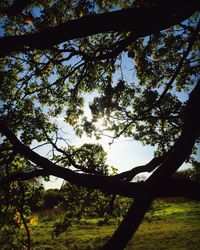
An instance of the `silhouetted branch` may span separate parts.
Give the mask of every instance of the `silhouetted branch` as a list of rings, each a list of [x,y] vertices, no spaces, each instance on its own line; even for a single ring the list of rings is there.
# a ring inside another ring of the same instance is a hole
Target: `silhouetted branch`
[[[199,34],[200,26],[200,21],[199,21],[197,26],[195,30],[194,31],[193,35],[191,37],[188,42],[189,42],[187,49],[186,49],[181,58],[173,75],[170,81],[168,82],[166,87],[160,96],[157,102],[156,101],[157,106],[162,100],[163,99],[167,92],[174,82],[182,67],[184,62],[191,50]]]
[[[39,170],[35,170],[30,172],[25,173],[27,172],[18,172],[3,178],[0,181],[0,186],[3,185],[4,185],[17,180],[17,181],[21,181],[33,179],[33,178],[42,176],[44,177],[49,175],[48,172],[48,171],[41,169],[37,169]]]
[[[199,137],[200,133],[200,120],[197,113],[197,109],[200,105],[200,79],[191,93],[190,92],[189,100],[186,106],[184,113],[183,127],[182,132],[180,136],[174,145],[173,149],[164,163],[157,169],[155,171],[149,178],[148,182],[152,184],[155,188],[155,183],[161,183],[164,179],[168,178],[173,175],[176,171],[189,156],[196,141]]]
[[[50,49],[54,45],[77,38],[89,36],[90,35],[114,31],[115,32],[121,32],[132,31],[136,38],[143,37],[170,27],[186,19],[199,9],[197,1],[193,0],[181,1],[177,0],[172,2],[167,2],[159,4],[153,7],[145,8],[131,8],[107,13],[85,16],[76,20],[72,20],[54,27],[47,29],[35,34],[22,35],[18,36],[8,36],[0,39],[0,45],[1,49],[0,56],[4,56],[14,51],[23,51],[35,49]],[[147,20],[145,23],[144,18]]]
[[[114,176],[115,178],[120,179],[125,179],[126,181],[130,181],[138,174],[144,172],[151,172],[156,168],[165,160],[169,153],[169,152],[162,156],[156,157],[150,161],[150,162],[145,165],[139,166],[132,169],[128,171],[123,172]]]
[[[58,147],[56,143],[54,143],[48,135],[48,134],[45,129],[40,123],[39,125],[40,127],[43,131],[46,137],[48,142],[52,145],[52,147],[56,149],[57,151],[65,156],[65,159],[67,159],[69,163],[69,167],[70,165],[77,169],[82,171],[83,173],[98,174],[100,173],[93,168],[89,169],[81,165],[76,163],[73,159],[73,155],[72,153],[68,153],[65,149],[64,151],[63,149]]]
[[[79,184],[75,183],[79,186],[82,186],[92,188],[97,188],[102,191],[106,193],[117,195],[122,195],[127,197],[132,198],[138,197],[141,193],[145,193],[146,197],[156,198],[161,197],[170,197],[179,196],[189,198],[196,200],[200,200],[200,183],[185,179],[181,180],[172,178],[162,183],[157,189],[152,192],[148,187],[148,185],[144,182],[130,183],[118,180],[114,180],[113,176],[90,176],[90,179],[94,177],[96,183],[92,183],[92,185],[87,185],[87,183],[80,182]],[[48,176],[53,174],[56,177],[68,180],[67,173],[64,168],[59,168],[57,171],[38,169],[27,173],[23,172],[19,172],[3,178],[0,181],[0,186],[5,185],[14,181],[23,181],[32,179],[38,177],[43,177]]]
[[[119,250],[124,249],[128,242],[136,231],[141,223],[154,197],[147,195],[147,189],[150,194],[154,194],[154,192],[159,192],[163,187],[166,192],[170,190],[173,185],[169,181],[169,179],[189,156],[197,138],[199,137],[200,133],[200,120],[197,114],[197,109],[200,105],[200,80],[194,89],[191,93],[184,114],[184,118],[183,129],[181,135],[174,145],[169,155],[166,159],[154,172],[147,180],[145,183],[147,184],[146,189],[141,190],[140,195],[136,197],[135,201],[131,206],[127,214],[122,222],[109,241],[105,245],[102,249],[104,250],[113,249]],[[193,191],[196,192],[198,197],[200,197],[199,190]],[[185,192],[188,192],[187,190],[184,189]],[[191,189],[189,192],[191,194]]]

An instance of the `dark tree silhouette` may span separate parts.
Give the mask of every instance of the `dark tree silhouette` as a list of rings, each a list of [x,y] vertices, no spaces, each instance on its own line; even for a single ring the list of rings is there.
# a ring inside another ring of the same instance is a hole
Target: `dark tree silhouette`
[[[2,188],[1,199],[5,201],[2,206],[6,206],[21,195],[20,187],[40,176],[45,177],[53,175],[73,184],[90,189],[98,189],[106,193],[134,198],[133,203],[124,219],[114,234],[102,249],[124,249],[140,224],[153,199],[158,197],[181,196],[200,201],[200,183],[194,180],[173,178],[174,174],[185,161],[194,162],[193,156],[197,153],[197,145],[200,133],[200,120],[198,116],[198,108],[200,104],[200,83],[198,79],[199,61],[198,45],[199,37],[199,5],[197,1],[156,1],[125,0],[121,1],[27,1],[14,1],[11,6],[6,0],[0,2],[2,25],[0,43],[0,130],[2,137],[0,148],[1,152],[0,159],[0,184]],[[122,135],[149,145],[156,146],[154,159],[143,166],[139,166],[119,174],[109,174],[109,168],[104,161],[104,151],[96,145],[77,148],[67,143],[62,147],[64,139],[54,121],[59,114],[64,115],[65,122],[72,126],[79,137],[83,134],[100,136],[95,124],[102,117],[106,122],[105,126],[112,132],[111,143]],[[114,81],[114,73],[121,71],[124,56],[133,62],[135,74],[134,82],[126,82],[123,71],[119,80]],[[87,95],[97,91],[90,106],[93,117],[89,120],[84,113],[84,101]],[[48,159],[38,154],[35,148],[47,144],[53,149]],[[144,172],[152,173],[146,181],[137,183],[132,181],[136,175]],[[20,198],[16,206],[23,216],[25,200]],[[13,195],[6,200],[8,188]],[[184,100],[180,97],[179,92],[187,96]],[[30,234],[28,238],[27,248],[30,249]]]

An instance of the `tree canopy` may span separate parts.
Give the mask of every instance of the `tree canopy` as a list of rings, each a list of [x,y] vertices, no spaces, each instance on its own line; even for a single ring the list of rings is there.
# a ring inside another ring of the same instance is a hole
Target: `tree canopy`
[[[23,222],[23,214],[26,210],[27,200],[38,177],[47,177],[53,175],[81,188],[96,189],[111,195],[120,195],[133,198],[133,203],[124,219],[112,237],[101,249],[123,249],[137,229],[154,198],[170,196],[179,196],[200,200],[200,184],[198,179],[183,179],[173,178],[174,174],[184,162],[189,162],[199,169],[199,164],[196,158],[200,132],[200,121],[198,115],[198,109],[200,102],[200,83],[198,79],[199,65],[199,4],[194,0],[187,1],[127,0],[120,1],[78,0],[67,1],[35,0],[9,1],[3,0],[0,4],[0,129],[1,136],[0,153],[0,178],[2,206],[2,214],[10,218],[19,211]],[[62,132],[55,121],[61,115],[68,127],[72,126],[78,138],[85,134],[99,138],[103,136],[97,126],[98,119],[103,119],[105,130],[111,138],[111,143],[122,136],[139,141],[146,145],[155,146],[154,158],[142,166],[138,166],[122,173],[117,173],[106,164],[106,154],[100,144],[94,145],[87,143],[79,147],[71,145],[66,131]],[[152,173],[145,182],[132,182],[135,175],[143,172]],[[47,158],[38,153],[38,148],[42,148],[49,144],[51,148]],[[131,63],[131,78],[127,76],[123,66],[125,62]],[[87,115],[86,108],[89,104],[91,116]],[[26,248],[30,249],[30,238]],[[2,226],[7,222],[1,220]],[[88,95],[91,100],[88,105]],[[12,210],[6,209],[12,205]]]

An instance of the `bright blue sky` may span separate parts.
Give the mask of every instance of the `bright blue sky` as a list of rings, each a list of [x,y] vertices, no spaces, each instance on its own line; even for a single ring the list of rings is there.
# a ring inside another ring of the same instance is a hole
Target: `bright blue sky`
[[[113,144],[109,145],[111,138],[105,137],[98,141],[94,138],[88,138],[87,136],[83,136],[81,139],[77,138],[73,135],[73,132],[69,130],[64,122],[63,122],[61,118],[57,120],[58,125],[66,132],[68,132],[67,136],[71,144],[75,143],[78,147],[85,143],[98,143],[102,145],[104,149],[107,153],[107,163],[111,166],[116,167],[120,172],[128,170],[134,167],[148,163],[153,157],[153,147],[149,146],[144,146],[139,142],[131,140],[127,138],[122,137],[116,140]],[[63,180],[56,178],[52,177],[50,182],[44,182],[45,189],[52,188],[59,188],[62,184]],[[46,155],[50,148],[45,145],[42,151],[38,149],[38,152]],[[183,164],[182,168],[185,168],[189,166],[188,164]],[[198,154],[198,158],[200,159],[200,154]]]
[[[80,146],[85,143],[101,143],[108,155],[107,158],[107,163],[112,166],[116,167],[120,172],[125,171],[133,167],[145,164],[149,162],[153,157],[153,147],[147,146],[143,146],[141,143],[122,137],[114,141],[112,145],[109,144],[111,140],[110,138],[104,137],[99,141],[97,141],[93,138],[88,138],[86,135],[81,138],[76,138],[71,128],[68,127],[64,121],[63,117],[61,116],[56,119],[56,121],[59,127],[68,134],[66,138],[70,140],[70,144],[75,144],[76,146]],[[127,59],[127,57],[124,57],[122,66],[124,79],[126,81],[132,81],[132,82],[136,80],[133,74],[133,67],[134,69],[133,59]],[[60,188],[61,184],[62,184],[62,180],[57,179],[53,178],[51,182],[44,182],[45,188]],[[50,150],[50,146],[45,146],[41,148],[43,149],[38,149],[37,152],[45,156],[47,156],[48,151]],[[121,78],[121,74],[119,70],[114,77],[114,81],[117,81],[117,79]],[[186,95],[182,93],[178,95],[181,99],[185,99]],[[200,149],[197,157],[200,161]],[[0,20],[0,26],[3,25],[3,20]],[[0,29],[0,35],[2,35],[2,29]]]
[[[153,158],[153,154],[154,148],[150,146],[143,146],[140,142],[134,141],[129,138],[120,137],[119,139],[115,140],[113,144],[110,146],[111,139],[107,137],[103,137],[102,139],[98,141],[94,138],[90,138],[84,135],[82,138],[77,138],[74,133],[71,127],[68,126],[64,121],[64,114],[56,118],[52,118],[58,125],[64,132],[63,137],[68,140],[70,145],[82,146],[85,143],[98,143],[102,144],[103,148],[107,153],[107,163],[111,166],[116,167],[120,172],[125,171],[137,166],[146,164]],[[137,80],[134,75],[132,69],[134,68],[133,59],[129,59],[125,56],[123,60],[122,68],[123,72],[124,80],[128,82],[133,82]],[[50,182],[44,182],[45,188],[60,188],[63,181],[52,177]],[[49,157],[48,152],[52,149],[47,145],[40,148],[36,150],[39,154]],[[121,72],[119,71],[114,75],[113,82],[118,81],[121,77]],[[88,104],[92,99],[95,95],[86,95],[86,103]],[[183,93],[179,93],[179,99],[185,100],[187,95]],[[90,117],[90,112],[87,106],[85,113]],[[198,157],[200,160],[200,151]],[[184,167],[189,166],[184,164]],[[53,77],[55,79],[50,79],[53,81],[56,79]],[[62,143],[60,146],[64,146]]]
[[[146,164],[153,159],[154,155],[154,148],[150,146],[143,146],[139,141],[134,141],[129,138],[120,137],[119,139],[115,140],[113,144],[110,145],[111,139],[107,137],[102,137],[102,139],[98,141],[94,138],[89,138],[85,135],[81,138],[77,138],[74,134],[72,130],[65,124],[63,117],[59,117],[56,121],[63,131],[68,132],[68,138],[70,143],[80,146],[85,143],[100,143],[103,147],[107,154],[107,163],[112,166],[116,167],[120,172],[128,170],[134,167]],[[123,65],[124,76],[125,80],[130,81],[136,80],[132,72],[133,65],[132,61],[125,58]],[[45,188],[59,188],[63,181],[55,178],[51,178],[53,179],[49,182],[44,183]],[[188,96],[188,95],[184,93],[178,93],[178,95],[181,100],[185,100]],[[114,75],[114,81],[121,77],[119,72]],[[183,169],[189,167],[189,164],[183,164],[181,168]],[[197,158],[200,160],[200,150],[198,150]],[[92,98],[88,96],[88,100],[85,102],[90,102]],[[90,116],[89,110],[87,108],[86,113]],[[100,129],[102,129],[100,121]]]
[[[107,163],[112,166],[116,167],[120,172],[125,171],[137,166],[146,164],[153,159],[154,155],[154,148],[150,146],[143,146],[141,142],[134,141],[129,138],[120,137],[119,139],[115,140],[113,144],[110,145],[111,139],[107,137],[102,137],[102,139],[98,141],[94,138],[90,138],[84,135],[82,138],[78,138],[74,135],[73,131],[64,121],[64,117],[61,116],[55,120],[60,128],[67,133],[67,138],[70,144],[75,144],[76,146],[80,146],[85,143],[100,143],[103,147],[107,154]],[[133,72],[134,65],[133,64],[133,59],[127,58],[127,56],[124,56],[122,67],[123,72],[124,80],[128,82],[132,82],[137,81]],[[52,178],[52,181],[44,183],[45,188],[59,188],[62,183],[62,181],[58,179]],[[178,96],[182,101],[188,99],[188,95],[184,93],[178,93]],[[113,79],[114,82],[121,78],[121,74],[119,70],[114,76]],[[93,95],[91,96],[87,95],[86,98],[87,105],[92,99]],[[88,108],[85,109],[86,115],[90,117],[90,112]],[[185,168],[189,166],[188,164],[183,164],[182,168]],[[200,152],[198,152],[198,159],[200,159]],[[100,121],[100,129],[102,129]],[[47,152],[47,147],[45,151]]]
[[[66,133],[62,135],[67,139],[68,139],[70,144],[73,145],[80,146],[85,143],[98,143],[102,144],[103,148],[107,153],[107,163],[112,166],[116,167],[120,172],[125,171],[137,166],[146,164],[153,158],[153,154],[154,148],[149,146],[143,146],[140,142],[134,141],[128,138],[121,137],[113,142],[110,146],[111,139],[107,137],[103,137],[102,139],[98,141],[94,138],[89,138],[85,135],[81,138],[77,138],[74,133],[72,129],[64,121],[64,115],[57,118],[53,118],[58,125],[62,130]],[[133,59],[124,58],[122,69],[123,68],[124,79],[129,82],[130,81],[136,81],[133,72]],[[51,181],[44,183],[45,188],[60,188],[63,181],[59,179],[55,178],[51,178]],[[48,157],[48,153],[51,148],[48,146],[43,146],[42,148],[38,148],[37,151],[40,154]],[[114,82],[121,78],[121,73],[117,72],[114,77]],[[186,95],[182,93],[179,93],[179,98],[185,101]],[[88,95],[86,98],[86,103],[90,102],[93,96]],[[88,108],[85,111],[89,117],[90,116],[90,112]],[[200,149],[197,157],[200,161]],[[184,164],[183,167],[189,166]],[[59,145],[62,146],[62,144]]]

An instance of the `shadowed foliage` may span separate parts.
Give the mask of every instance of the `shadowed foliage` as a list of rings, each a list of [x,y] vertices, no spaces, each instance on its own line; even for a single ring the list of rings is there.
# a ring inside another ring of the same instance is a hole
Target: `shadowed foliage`
[[[0,152],[1,218],[0,222],[2,229],[10,238],[10,247],[31,249],[31,237],[28,222],[33,204],[29,204],[32,197],[36,203],[41,201],[43,191],[38,181],[41,177],[48,180],[51,175],[61,178],[65,181],[65,194],[70,203],[66,205],[67,215],[74,219],[89,206],[98,205],[95,199],[100,199],[101,210],[113,210],[117,195],[132,198],[132,202],[121,223],[112,236],[101,249],[124,249],[140,225],[154,198],[180,196],[200,201],[199,164],[197,154],[200,131],[200,121],[198,115],[198,108],[200,104],[200,83],[198,79],[199,65],[199,4],[194,0],[187,1],[129,0],[98,1],[84,0],[61,1],[41,0],[32,1],[28,0],[12,1],[3,0],[0,4],[1,27],[0,32]],[[106,153],[101,145],[86,143],[81,146],[73,145],[71,138],[71,133],[78,138],[86,135],[98,139],[104,136],[110,137],[110,145],[121,137],[139,141],[145,145],[154,146],[154,158],[144,165],[135,167],[123,173],[117,173],[116,168],[106,163]],[[175,178],[176,172],[185,161],[194,165],[195,173],[192,177],[186,174],[186,178]],[[149,172],[151,176],[142,182],[135,182],[133,177],[142,172]],[[15,232],[16,227],[25,227],[26,237]],[[17,237],[18,241],[15,247],[12,242],[12,237]],[[99,121],[103,121],[103,130],[98,127]],[[57,226],[58,232],[64,228],[64,224]],[[62,128],[59,119],[65,124]],[[131,65],[127,71],[125,65]],[[82,201],[80,194],[84,197]]]

